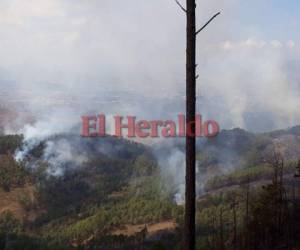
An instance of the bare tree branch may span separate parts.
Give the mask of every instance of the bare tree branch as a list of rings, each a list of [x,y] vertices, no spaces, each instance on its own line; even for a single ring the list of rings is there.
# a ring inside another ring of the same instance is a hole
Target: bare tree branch
[[[185,8],[180,4],[178,0],[175,0],[175,1],[180,8],[186,13],[187,12]]]
[[[214,20],[212,19],[215,19],[219,14],[220,16],[221,12],[219,12],[213,16],[205,25],[196,32],[196,36],[197,35],[212,21]]]

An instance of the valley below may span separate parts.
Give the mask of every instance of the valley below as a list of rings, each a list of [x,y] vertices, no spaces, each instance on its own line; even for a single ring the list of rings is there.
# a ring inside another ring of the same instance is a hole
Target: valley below
[[[184,149],[183,141],[177,141],[148,145],[108,136],[100,139],[83,138],[69,134],[58,134],[29,145],[22,135],[0,135],[0,243],[3,249],[122,249],[181,249],[184,208],[184,200],[179,203],[177,197],[184,197]],[[223,130],[217,137],[210,139],[202,139],[197,142],[197,246],[201,249],[265,249],[280,249],[284,245],[298,247],[300,182],[297,176],[300,166],[300,126],[289,129],[260,134],[254,134],[241,129]],[[258,247],[255,243],[255,238],[272,236],[282,234],[273,242],[262,240]],[[15,157],[21,151],[23,158],[17,161]]]

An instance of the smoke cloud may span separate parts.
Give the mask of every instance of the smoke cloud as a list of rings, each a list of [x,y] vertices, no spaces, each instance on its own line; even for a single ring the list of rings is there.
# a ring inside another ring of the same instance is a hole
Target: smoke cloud
[[[21,0],[5,1],[0,2],[1,11],[0,24],[0,83],[4,103],[32,114],[36,116],[41,113],[57,116],[56,112],[66,109],[84,113],[93,112],[110,114],[115,113],[140,115],[144,118],[171,118],[176,114],[184,111],[185,80],[185,19],[182,12],[175,3],[166,0],[162,1],[140,2],[134,0],[113,2],[109,1],[82,1],[34,0],[26,1],[26,8]],[[222,15],[209,26],[198,38],[198,72],[200,76],[198,82],[198,108],[201,113],[220,122],[223,128],[241,127],[253,131],[263,131],[299,124],[299,76],[299,43],[292,32],[286,33],[291,37],[268,38],[266,31],[253,20],[253,27],[249,28],[249,20],[238,19],[242,14],[251,15],[251,8],[257,7],[258,11],[262,11],[267,6],[254,0],[251,6],[243,6],[242,1],[232,0],[228,1],[198,1],[198,27],[217,11],[222,10]],[[277,23],[275,17],[270,17],[273,21]],[[266,20],[260,20],[264,25]]]
[[[25,138],[24,148],[15,154],[18,160],[22,160],[28,152],[46,138],[52,135],[62,133],[80,133],[80,116],[103,113],[107,115],[134,115],[143,119],[174,119],[177,114],[185,111],[185,19],[183,13],[173,1],[165,0],[140,1],[134,0],[123,1],[35,0],[3,0],[0,4],[0,84],[1,104],[17,112],[17,119],[7,121],[4,125],[6,133],[23,133]],[[277,15],[262,1],[257,0],[246,3],[240,0],[205,1],[201,0],[198,4],[198,27],[220,9],[223,13],[198,37],[197,52],[199,77],[197,86],[198,110],[207,119],[211,118],[219,122],[221,128],[230,128],[239,127],[253,131],[267,131],[272,129],[289,127],[300,123],[300,89],[299,85],[300,55],[299,39],[295,33],[298,21],[297,16],[290,14],[288,20],[284,21],[284,29],[280,29]],[[63,141],[59,144],[47,143],[44,158],[58,166],[58,161],[68,161],[75,152]],[[182,151],[170,152],[171,158],[162,160],[162,164],[168,166],[178,186],[182,184],[184,164]],[[256,17],[259,12],[268,13],[268,21]],[[270,32],[271,25],[278,27],[278,32]],[[86,159],[83,155],[75,160],[81,163]]]

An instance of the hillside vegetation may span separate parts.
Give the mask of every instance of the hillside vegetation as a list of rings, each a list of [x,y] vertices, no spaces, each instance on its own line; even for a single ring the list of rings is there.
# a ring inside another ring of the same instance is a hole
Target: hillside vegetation
[[[165,249],[180,249],[183,220],[183,206],[175,203],[174,196],[177,191],[163,176],[161,172],[163,166],[159,166],[151,148],[141,144],[109,137],[102,141],[90,139],[86,140],[69,135],[56,135],[38,144],[22,162],[16,162],[13,156],[15,151],[24,147],[22,136],[0,136],[0,249],[7,249]],[[300,168],[298,161],[300,157],[300,128],[255,135],[239,129],[224,131],[215,139],[198,142],[198,180],[201,185],[197,207],[197,249],[299,249],[300,223],[300,187],[299,180],[293,176]],[[68,159],[64,165],[60,162],[53,166],[53,156],[46,158],[45,151],[50,142],[58,147],[68,142],[73,143],[78,155],[85,154],[87,160],[79,164]],[[62,174],[53,175],[48,169],[58,167],[63,169]]]

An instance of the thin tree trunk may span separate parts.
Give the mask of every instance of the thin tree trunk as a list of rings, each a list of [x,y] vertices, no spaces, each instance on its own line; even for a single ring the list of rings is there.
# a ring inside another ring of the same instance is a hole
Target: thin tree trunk
[[[251,177],[247,176],[247,180],[246,193],[246,216],[245,223],[246,221],[245,230],[245,250],[249,250],[250,249],[249,242],[250,244],[249,225],[249,204],[250,188],[250,178]]]
[[[234,250],[238,250],[238,246],[237,233],[237,221],[236,206],[237,205],[235,201],[234,202],[232,207],[233,209],[233,225],[234,229],[233,227],[234,231]]]
[[[224,250],[225,249],[224,236],[224,228],[223,213],[223,209],[221,206],[220,211],[220,216],[219,214],[220,223],[220,244],[219,248],[220,250]]]
[[[196,16],[195,12],[196,6],[195,0],[186,0],[187,26],[187,38],[186,61],[186,128],[188,128],[191,123],[191,130],[186,136],[186,185],[185,218],[184,243],[183,249],[188,250],[195,250],[195,201],[196,197],[195,186],[195,150],[196,146],[195,133],[195,128],[196,98],[196,76],[195,72],[196,64],[196,29],[195,20]]]

